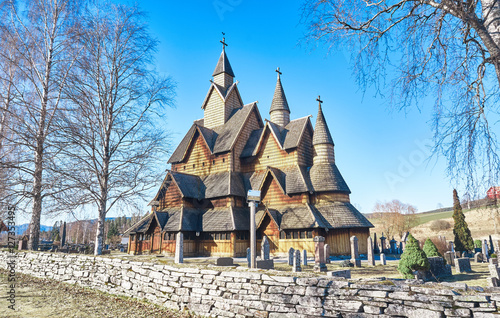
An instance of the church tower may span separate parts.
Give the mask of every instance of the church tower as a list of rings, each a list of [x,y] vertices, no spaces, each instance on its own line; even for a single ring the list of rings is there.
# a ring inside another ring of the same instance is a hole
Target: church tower
[[[313,138],[312,143],[316,154],[313,159],[313,165],[322,164],[335,164],[334,143],[322,111],[322,102],[318,96],[317,102],[318,100],[319,106],[318,113],[314,130]]]
[[[270,121],[276,124],[285,127],[290,121],[290,111],[284,91],[281,82],[280,75],[282,74],[278,67],[276,71],[278,73],[276,86],[271,106],[270,111]]]
[[[204,111],[204,127],[212,129],[224,125],[227,121],[235,109],[242,107],[243,103],[237,87],[238,83],[233,81],[235,76],[226,54],[225,49],[227,45],[224,38],[220,42],[223,44],[222,51],[214,71],[212,75],[213,77],[209,91],[203,103],[202,108]]]

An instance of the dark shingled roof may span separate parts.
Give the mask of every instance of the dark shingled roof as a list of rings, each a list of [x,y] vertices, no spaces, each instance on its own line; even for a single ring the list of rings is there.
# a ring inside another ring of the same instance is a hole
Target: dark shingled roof
[[[309,171],[310,179],[313,188],[315,192],[330,191],[335,191],[342,192],[351,193],[351,192],[336,165],[332,163],[325,163],[321,164],[316,164],[311,167]]]
[[[226,55],[225,50],[223,50],[220,56],[217,64],[212,76],[215,76],[219,74],[224,72],[233,77],[235,77],[231,66]]]
[[[213,152],[218,153],[229,151],[233,145],[247,119],[252,111],[252,110],[257,109],[255,101],[254,103],[248,104],[240,108],[233,110],[233,111],[228,121],[223,125],[214,129],[214,130],[218,135],[216,139]],[[258,120],[260,120],[260,115],[258,115]]]
[[[324,227],[323,224],[318,222],[318,221],[308,205],[295,205],[291,206],[283,207],[283,210],[280,209],[281,214],[282,214],[281,229],[294,229],[311,228],[315,228]]]
[[[289,122],[285,127],[283,134],[285,134],[283,140],[284,138],[283,145],[284,149],[290,149],[294,148],[298,146],[301,138],[306,128],[309,127],[312,131],[312,126],[310,123],[309,116],[301,118]]]
[[[205,193],[205,198],[212,198],[221,197],[229,195],[234,195],[244,197],[246,196],[245,186],[243,178],[241,173],[235,172],[229,172],[225,171],[227,172],[214,173],[207,176],[202,180],[206,188]]]
[[[338,228],[368,227],[374,227],[369,220],[350,203],[348,202],[332,202],[313,206],[312,208],[322,215],[324,219],[328,222],[328,227],[333,229]]]
[[[231,209],[233,213],[234,226],[235,226],[234,230],[249,230],[250,228],[250,212],[249,208],[241,207],[231,207]]]
[[[323,114],[321,104],[319,104],[318,115],[317,114],[316,124],[314,129],[313,140],[313,145],[324,144],[334,144],[329,130],[325,119]]]
[[[124,235],[139,233],[142,233],[146,231],[149,227],[151,223],[154,216],[154,214],[150,213],[137,222],[124,232]]]
[[[182,214],[181,210],[183,209],[181,207],[178,207],[174,208],[167,208],[160,211],[159,213],[164,214],[165,216],[166,221],[162,228],[162,231],[169,231],[174,232],[179,231],[180,227],[180,219]]]
[[[185,231],[200,231],[200,223],[201,211],[196,209],[183,207],[181,211],[182,211],[182,225],[180,229],[180,230]]]
[[[288,111],[290,114],[290,111],[284,91],[281,82],[279,74],[278,77],[274,94],[270,110],[270,113],[274,111],[281,110]]]
[[[309,116],[301,118],[292,121],[284,128],[267,120],[266,125],[276,138],[277,142],[281,149],[289,150],[297,147],[305,130],[308,126],[312,131],[312,127],[309,120]],[[246,158],[257,155],[259,144],[265,133],[265,128],[252,131],[252,132],[239,158]]]
[[[196,131],[196,126],[197,125],[193,124],[184,137],[175,150],[170,158],[169,157],[168,163],[173,163],[180,162],[183,160],[190,143]]]
[[[282,216],[278,210],[272,209],[262,209],[256,212],[256,224],[258,229],[264,219],[265,215],[269,214],[271,218],[277,225],[280,230]],[[265,212],[267,211],[268,213]]]
[[[206,189],[204,184],[199,176],[177,172],[169,171],[169,173],[172,177],[184,197],[193,198],[200,200],[205,198],[205,193]]]
[[[307,174],[307,167],[301,166],[293,166],[284,169],[283,172],[285,175],[286,193],[291,194],[309,192],[313,190],[313,189]]]
[[[211,209],[203,213],[202,217],[202,223],[201,221],[202,226],[201,230],[205,232],[216,231],[230,231],[234,230],[234,225],[233,221],[232,212],[229,207],[222,207]]]
[[[217,137],[217,133],[214,131],[208,128],[203,127],[198,125],[197,127],[208,146],[211,152],[213,153],[213,152],[215,141]]]

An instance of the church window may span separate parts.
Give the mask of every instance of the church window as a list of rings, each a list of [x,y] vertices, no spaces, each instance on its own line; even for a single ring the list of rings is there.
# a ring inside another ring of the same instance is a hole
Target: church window
[[[280,231],[280,239],[285,239],[285,232],[284,231]]]
[[[183,166],[183,170],[186,170],[186,166]]]
[[[193,164],[193,170],[195,168],[195,164]]]
[[[212,164],[215,165],[215,160],[212,160]]]
[[[223,164],[225,162],[225,158],[223,158],[222,160]]]
[[[306,232],[304,231],[300,231],[300,239],[305,239],[306,237]]]
[[[286,239],[291,239],[291,232],[287,231],[286,232]]]
[[[203,162],[202,165],[203,168],[205,166],[205,162]]]
[[[307,231],[307,238],[313,238],[313,235],[312,231],[308,230],[310,231]]]
[[[298,231],[293,231],[292,233],[293,239],[298,239]]]

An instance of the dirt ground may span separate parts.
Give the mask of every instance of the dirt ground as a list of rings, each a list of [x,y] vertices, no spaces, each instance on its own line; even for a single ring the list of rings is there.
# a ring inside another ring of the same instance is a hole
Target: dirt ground
[[[11,318],[33,318],[54,317],[75,318],[80,317],[84,318],[119,317],[135,318],[144,317],[176,317],[181,318],[196,317],[187,313],[175,312],[144,302],[128,298],[114,296],[78,286],[62,283],[47,279],[40,279],[16,273],[17,283],[15,291],[16,297],[15,312],[8,308],[10,304],[7,300],[8,285],[6,272],[0,269],[0,317]]]

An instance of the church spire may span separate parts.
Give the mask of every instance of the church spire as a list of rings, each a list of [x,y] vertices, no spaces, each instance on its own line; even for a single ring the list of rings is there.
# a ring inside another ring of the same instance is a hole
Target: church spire
[[[271,123],[272,122],[281,126],[286,126],[290,121],[290,111],[284,91],[282,85],[280,77],[281,73],[279,67],[276,69],[277,75],[277,81],[275,90],[270,110]]]
[[[235,76],[226,54],[225,49],[228,45],[225,41],[225,37],[223,37],[222,43],[222,51],[215,69],[212,75],[214,78],[214,82],[218,85],[222,86],[226,89],[232,84]]]
[[[318,95],[317,100],[319,104],[318,109],[318,113],[314,130],[312,143],[314,147],[315,153],[313,160],[313,165],[325,163],[331,164],[335,163],[334,148],[334,144],[324,116],[322,109],[322,104],[323,102]]]
[[[318,96],[317,100],[319,104],[318,113],[315,126],[313,138],[313,146],[320,144],[329,144],[334,145],[330,132],[323,114],[322,109],[322,105],[323,101],[320,98],[320,96]]]

